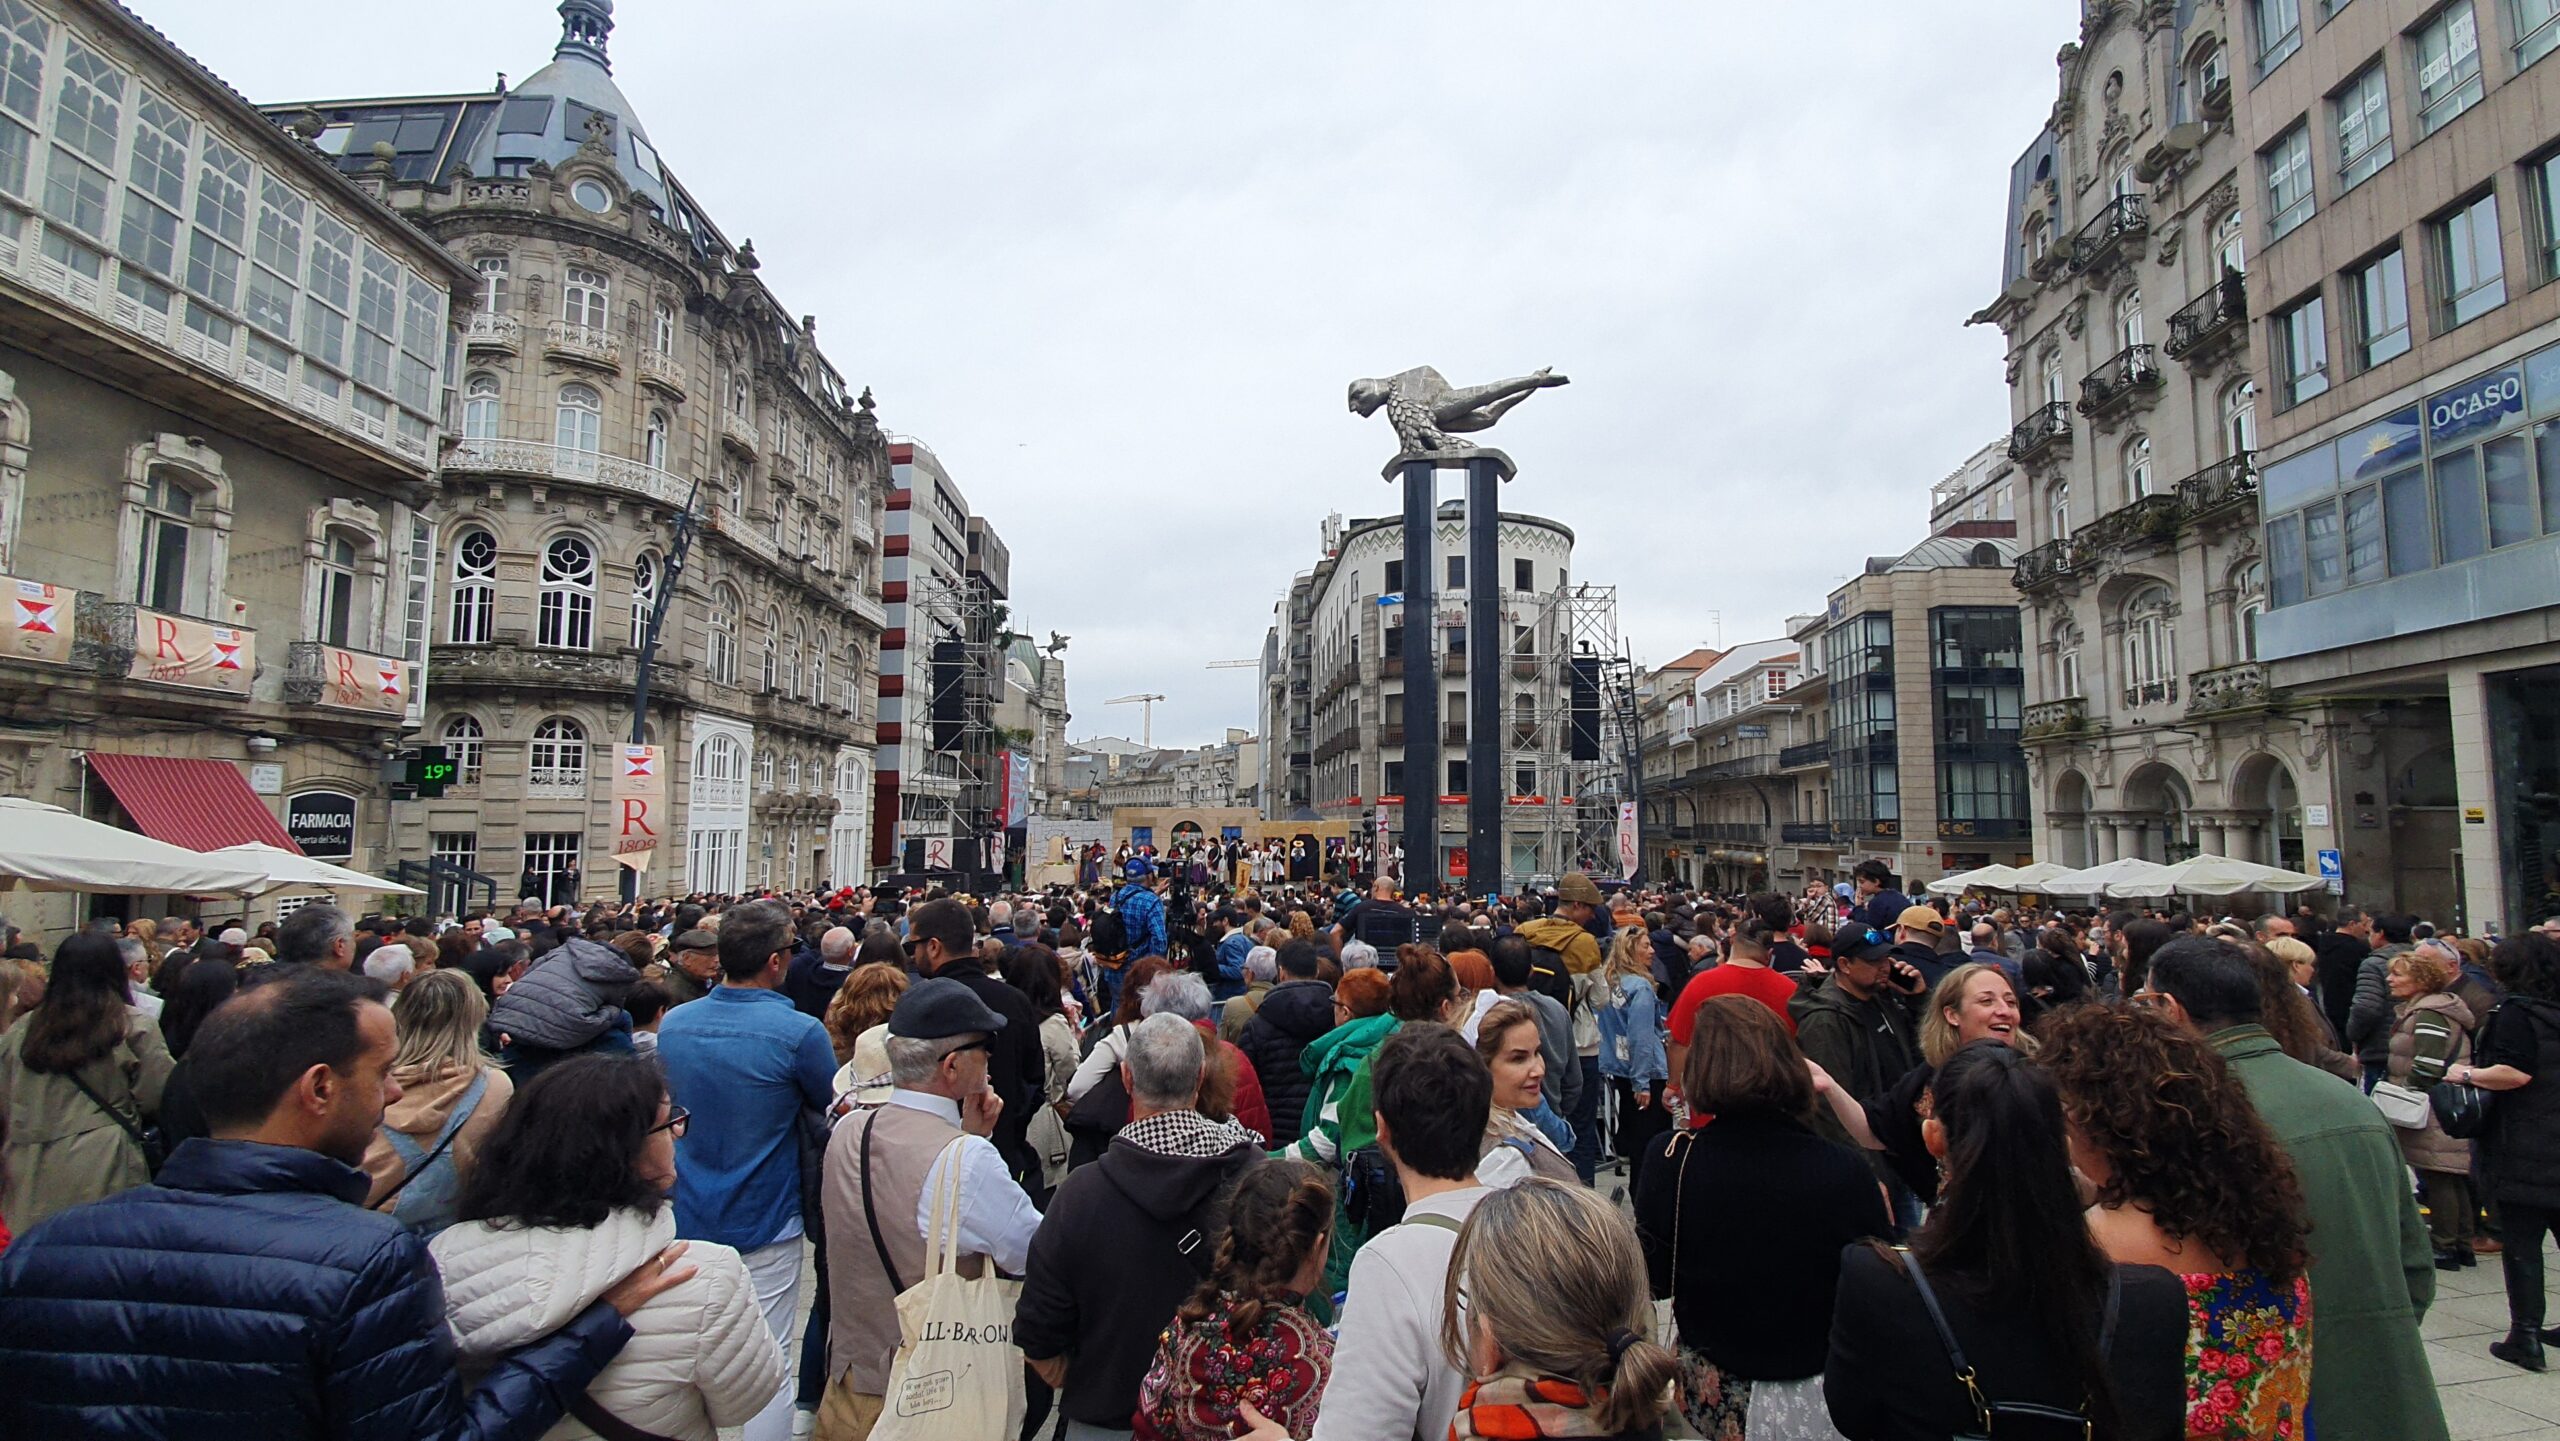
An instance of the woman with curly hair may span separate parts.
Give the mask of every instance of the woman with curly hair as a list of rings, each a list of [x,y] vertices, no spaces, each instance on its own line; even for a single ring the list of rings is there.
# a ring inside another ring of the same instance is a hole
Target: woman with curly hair
[[[2074,1167],[2097,1188],[2088,1224],[2101,1249],[2118,1263],[2162,1266],[2178,1274],[2186,1289],[2189,1319],[2186,1367],[2187,1437],[2216,1441],[2301,1436],[2310,1390],[2313,1333],[2304,1201],[2290,1158],[2260,1117],[2245,1088],[2211,1044],[2155,1011],[2119,1006],[2081,1006],[2049,1020],[2037,1064],[2052,1074],[2060,1090]]]
[[[1138,1441],[1227,1441],[1241,1424],[1240,1407],[1248,1404],[1294,1439],[1310,1436],[1333,1357],[1334,1339],[1303,1307],[1304,1299],[1322,1280],[1331,1234],[1334,1199],[1321,1171],[1305,1162],[1278,1160],[1258,1164],[1238,1179],[1209,1274],[1162,1334],[1155,1360],[1142,1380],[1134,1434]]]

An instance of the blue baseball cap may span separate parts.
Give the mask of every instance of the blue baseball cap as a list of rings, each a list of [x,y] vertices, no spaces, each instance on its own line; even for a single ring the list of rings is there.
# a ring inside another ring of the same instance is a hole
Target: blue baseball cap
[[[1149,878],[1153,873],[1153,867],[1149,860],[1143,856],[1133,856],[1124,866],[1124,875],[1131,880]]]
[[[1891,947],[1884,937],[1865,924],[1853,921],[1843,924],[1834,932],[1831,948],[1833,959],[1869,961],[1883,959],[1890,953]]]

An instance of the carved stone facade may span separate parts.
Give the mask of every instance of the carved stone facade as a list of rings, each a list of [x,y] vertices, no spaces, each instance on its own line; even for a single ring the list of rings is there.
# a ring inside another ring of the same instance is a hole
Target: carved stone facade
[[[612,748],[632,739],[634,697],[653,616],[658,616],[645,739],[664,751],[670,819],[642,886],[649,893],[836,885],[866,877],[876,669],[883,626],[878,548],[889,453],[866,391],[856,397],[818,349],[815,317],[793,317],[761,277],[751,242],[731,246],[667,171],[608,72],[609,8],[573,4],[555,61],[508,92],[270,109],[447,247],[478,278],[454,380],[456,433],[446,446],[433,604],[433,699],[420,740],[459,751],[463,783],[403,811],[400,848],[490,876],[502,901],[529,887],[559,896],[567,858],[578,857],[577,892],[612,895]]]
[[[2078,38],[2060,53],[2060,93],[2047,129],[2013,168],[2002,294],[1975,317],[2007,337],[2021,555],[2014,575],[2024,619],[2028,707],[2025,722],[2037,857],[2081,865],[2133,854],[2168,860],[2202,851],[2304,867],[2300,794],[2329,788],[2310,743],[2332,718],[2276,710],[2255,657],[2255,626],[2267,599],[2255,522],[2257,397],[2240,278],[2247,261],[2239,185],[2258,162],[2228,121],[2237,0],[2195,6],[2092,0]]]

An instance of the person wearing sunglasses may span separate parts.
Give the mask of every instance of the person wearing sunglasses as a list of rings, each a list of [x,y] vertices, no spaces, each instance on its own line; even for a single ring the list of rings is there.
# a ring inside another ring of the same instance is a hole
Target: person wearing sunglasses
[[[608,1283],[670,1248],[677,1230],[670,1199],[677,1171],[677,1140],[688,1133],[690,1116],[670,1101],[657,1066],[639,1058],[582,1055],[545,1069],[517,1094],[463,1182],[458,1221],[428,1246],[443,1274],[445,1312],[466,1370],[475,1369],[572,1318],[599,1298]],[[628,1318],[635,1337],[569,1406],[571,1416],[604,1435],[614,1421],[672,1441],[712,1441],[720,1428],[741,1426],[766,1407],[786,1379],[784,1356],[762,1317],[744,1262],[732,1247],[695,1240],[677,1247],[693,1275],[638,1307]]]

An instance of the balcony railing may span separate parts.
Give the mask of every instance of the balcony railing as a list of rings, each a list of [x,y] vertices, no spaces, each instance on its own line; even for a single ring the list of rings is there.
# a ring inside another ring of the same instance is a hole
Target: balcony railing
[[[683,364],[672,356],[652,349],[645,349],[640,352],[638,371],[640,380],[680,401],[685,397],[687,390],[687,371]]]
[[[2253,452],[2245,451],[2200,470],[2178,482],[2177,495],[2183,520],[2202,520],[2236,509],[2244,512],[2251,521],[2255,520],[2254,502],[2258,491]]]
[[[2245,331],[2246,313],[2245,291],[2240,275],[2226,271],[2220,281],[2170,316],[2168,339],[2164,348],[2167,357],[2174,360],[2205,359],[2227,347],[2224,342],[2239,340]]]
[[[620,369],[620,341],[607,330],[570,323],[566,321],[551,321],[545,329],[545,354],[564,360],[615,370]]]
[[[2007,445],[2011,460],[2022,462],[2029,461],[2051,450],[2068,449],[2072,438],[2070,408],[2062,402],[2056,401],[2035,408],[2013,428]]]
[[[1466,656],[1464,652],[1449,652],[1442,657],[1442,675],[1450,677],[1463,676],[1466,672]]]
[[[2178,700],[2179,682],[2175,676],[2128,684],[2123,691],[2123,703],[2128,708],[2137,708],[2150,705],[2173,704]]]
[[[2148,232],[2147,208],[2140,195],[2125,195],[2114,198],[2076,233],[2073,239],[2071,265],[2074,273],[2085,273],[2099,268],[2121,255],[2129,242],[2136,243]]]
[[[1718,761],[1702,766],[1691,772],[1693,778],[1704,780],[1772,774],[1776,768],[1776,756],[1764,753]]]
[[[2028,706],[2024,711],[2021,738],[2026,743],[2064,738],[2084,734],[2090,729],[2085,698],[2072,697]]]
[[[1442,733],[1444,744],[1458,746],[1464,745],[1468,738],[1468,725],[1464,719],[1450,719],[1443,722]]]
[[[514,354],[521,346],[522,324],[518,318],[506,315],[476,314],[471,317],[465,332],[466,347],[472,351],[500,351]]]
[[[1788,746],[1779,752],[1779,766],[1782,770],[1827,763],[1831,754],[1831,743],[1827,737],[1821,740]]]
[[[1766,839],[1766,827],[1758,823],[1726,823],[1706,823],[1697,827],[1699,839],[1706,841],[1757,845]]]
[[[1535,658],[1515,656],[1511,662],[1510,671],[1512,678],[1516,680],[1531,680],[1536,679],[1540,671],[1539,663]]]
[[[1781,843],[1799,845],[1827,845],[1834,840],[1834,831],[1830,822],[1786,822],[1781,825]]]
[[[2197,672],[2191,675],[2186,714],[2196,716],[2265,708],[2272,703],[2273,693],[2264,666],[2254,661]]]
[[[2031,592],[2078,572],[2089,558],[2089,553],[2071,537],[2063,537],[2043,543],[2020,554],[2013,573],[2013,586],[2023,592]]]
[[[708,527],[712,532],[754,554],[769,564],[779,564],[781,560],[779,549],[772,536],[770,525],[751,520],[745,515],[720,503],[711,510]]]
[[[750,460],[758,453],[759,439],[752,421],[732,411],[724,410],[720,418],[719,433],[721,441],[739,452]]]
[[[445,461],[447,472],[500,472],[578,481],[624,491],[679,509],[686,504],[692,486],[685,478],[639,461],[544,443],[506,439],[472,439],[459,442]]]
[[[2164,381],[2150,344],[2129,345],[2111,357],[2083,379],[2078,410],[2084,416],[2096,417],[2120,408],[2138,395],[2157,390]]]

